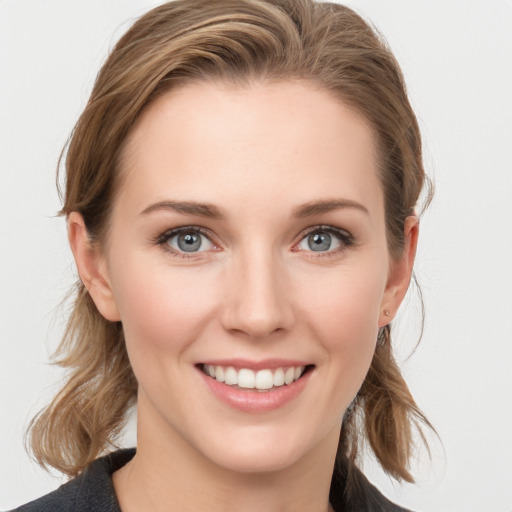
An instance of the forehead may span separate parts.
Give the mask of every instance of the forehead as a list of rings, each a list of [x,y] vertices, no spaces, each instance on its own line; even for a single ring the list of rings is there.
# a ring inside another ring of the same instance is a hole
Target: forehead
[[[253,82],[243,87],[217,83],[197,83],[181,86],[163,95],[146,108],[128,137],[121,160],[122,183],[121,190],[128,201],[138,208],[143,208],[147,202],[165,198],[166,193],[174,197],[209,202],[215,202],[235,196],[245,205],[250,205],[258,194],[262,195],[258,208],[266,208],[265,203],[302,203],[317,197],[340,195],[379,207],[382,202],[376,162],[376,146],[372,129],[364,118],[328,93],[307,82]]]

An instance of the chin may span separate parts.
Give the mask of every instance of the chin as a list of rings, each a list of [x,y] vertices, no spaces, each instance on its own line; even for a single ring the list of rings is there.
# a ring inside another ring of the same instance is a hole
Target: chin
[[[294,435],[290,431],[277,433],[269,432],[267,428],[248,436],[246,431],[242,436],[230,435],[220,442],[209,444],[203,453],[216,465],[226,470],[238,473],[267,473],[278,472],[290,468],[308,458],[312,449],[318,442],[304,432],[298,432]]]
[[[234,451],[228,454],[225,453],[218,456],[214,455],[215,459],[211,459],[213,463],[222,468],[229,471],[242,474],[265,473],[270,473],[282,471],[296,464],[301,459],[300,454],[284,452],[275,449],[271,451],[259,449],[257,453],[254,450],[249,453],[241,451]]]

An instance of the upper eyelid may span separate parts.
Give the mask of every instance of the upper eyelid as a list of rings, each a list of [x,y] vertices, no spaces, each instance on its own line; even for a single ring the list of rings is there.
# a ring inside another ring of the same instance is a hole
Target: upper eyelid
[[[211,243],[216,243],[211,239],[216,237],[211,230],[198,226],[191,225],[187,225],[169,229],[158,235],[157,240],[166,240],[183,232],[190,231],[194,231],[210,239]]]
[[[324,224],[322,225],[315,225],[305,229],[301,232],[299,236],[304,236],[311,233],[311,232],[320,231],[329,231],[342,234],[346,234],[348,236],[353,236],[345,229],[330,225],[326,225]]]
[[[159,243],[164,243],[173,237],[178,235],[184,231],[195,231],[209,239],[211,243],[217,246],[221,245],[216,241],[217,237],[215,235],[210,229],[195,225],[186,225],[169,229],[160,234],[155,241]],[[304,239],[304,238],[317,231],[324,231],[340,235],[342,239],[349,239],[349,241],[353,242],[353,237],[351,233],[345,229],[330,225],[321,224],[310,226],[304,229],[297,235],[296,240],[293,244],[294,247]]]
[[[317,225],[304,229],[299,236],[299,242],[303,240],[307,236],[317,231],[324,231],[329,233],[333,233],[339,236],[342,240],[347,241],[347,240],[353,243],[354,239],[353,235],[345,229],[329,225]]]
[[[157,236],[153,241],[155,244],[159,246],[165,251],[172,254],[177,257],[188,258],[192,258],[206,254],[211,251],[196,251],[186,252],[171,246],[169,242],[170,240],[184,232],[196,232],[208,239],[208,240],[217,250],[218,245],[212,238],[210,230],[197,226],[189,226],[182,226],[169,229]]]
[[[309,256],[317,258],[322,257],[328,257],[333,256],[342,252],[349,247],[356,245],[353,235],[348,231],[344,229],[329,225],[317,225],[307,229],[301,233],[299,240],[294,245],[293,252],[301,252],[310,253]],[[322,231],[330,234],[334,234],[339,240],[341,243],[341,247],[331,250],[317,252],[310,250],[297,249],[297,246],[304,241],[307,237],[313,233]]]

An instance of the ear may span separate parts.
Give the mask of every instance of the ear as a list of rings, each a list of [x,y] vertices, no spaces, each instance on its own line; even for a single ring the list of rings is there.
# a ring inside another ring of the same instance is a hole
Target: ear
[[[402,255],[397,259],[391,261],[390,270],[383,298],[379,322],[379,328],[389,324],[396,314],[400,305],[404,298],[410,283],[416,252],[419,232],[419,221],[417,217],[413,215],[406,218],[404,226],[404,245]]]
[[[72,212],[69,216],[67,221],[68,229],[68,240],[77,266],[78,272],[83,283],[87,289],[100,313],[108,320],[113,321],[119,321],[120,317],[119,313],[110,282],[106,260],[104,256],[100,253],[99,247],[95,244],[91,243],[83,218],[78,212]]]

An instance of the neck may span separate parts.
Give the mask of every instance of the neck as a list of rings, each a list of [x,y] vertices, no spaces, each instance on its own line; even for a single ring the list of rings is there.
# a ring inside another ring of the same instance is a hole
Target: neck
[[[213,512],[253,512],[264,510],[268,512],[326,512],[330,510],[328,498],[339,432],[332,431],[304,456],[287,467],[267,472],[240,472],[220,467],[197,451],[175,432],[159,428],[152,417],[150,422],[145,411],[141,411],[139,405],[137,454],[129,463],[114,474],[113,478],[115,490],[123,512],[137,512],[143,510],[174,512],[205,510]]]

